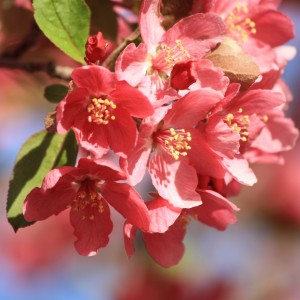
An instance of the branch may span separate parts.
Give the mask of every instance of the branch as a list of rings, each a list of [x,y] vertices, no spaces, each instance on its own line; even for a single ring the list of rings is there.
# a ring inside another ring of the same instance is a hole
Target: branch
[[[105,60],[102,64],[102,66],[107,67],[111,66],[112,63],[115,62],[120,53],[124,50],[127,45],[133,42],[140,36],[140,31],[138,27],[136,30],[132,32],[130,36],[129,36],[113,51]]]
[[[43,72],[48,74],[49,76],[60,79],[68,81],[72,80],[71,79],[71,73],[73,69],[69,67],[57,66],[51,62],[46,63],[24,62],[20,62],[13,59],[2,57],[0,57],[0,68],[2,67],[12,69],[16,69],[25,71],[29,73],[39,72]]]

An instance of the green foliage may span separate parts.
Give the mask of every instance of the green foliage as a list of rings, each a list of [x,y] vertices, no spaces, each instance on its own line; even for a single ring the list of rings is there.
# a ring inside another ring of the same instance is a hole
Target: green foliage
[[[60,102],[66,95],[68,91],[68,87],[58,84],[55,84],[48,86],[45,88],[44,95],[45,97],[49,102],[56,103]]]
[[[72,166],[75,164],[78,150],[76,140],[73,132],[71,131],[64,135],[60,135],[56,133],[50,133],[44,130],[42,130],[29,138],[23,145],[20,150],[16,159],[9,185],[7,205],[7,214],[8,220],[16,232],[20,227],[25,227],[31,224],[26,221],[23,216],[22,207],[27,195],[33,188],[41,186],[44,176],[51,170],[56,167],[66,165]]]
[[[89,8],[83,0],[33,0],[34,14],[35,19],[38,25],[45,35],[59,48],[75,60],[83,64],[84,64],[85,48],[85,44],[89,34],[90,18],[91,13]]]

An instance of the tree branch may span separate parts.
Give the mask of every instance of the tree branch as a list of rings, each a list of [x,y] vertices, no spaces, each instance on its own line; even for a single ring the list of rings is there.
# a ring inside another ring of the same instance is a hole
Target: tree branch
[[[72,80],[71,79],[71,73],[73,69],[69,67],[57,66],[51,62],[46,63],[24,62],[20,62],[13,59],[8,58],[4,57],[0,57],[0,69],[1,67],[5,68],[22,70],[28,72],[28,73],[41,72],[47,73],[49,76],[60,79],[68,81]]]
[[[132,34],[125,39],[112,53],[108,56],[102,64],[102,66],[107,67],[112,67],[112,63],[115,62],[120,53],[124,50],[126,46],[135,40],[140,36],[140,31],[138,27],[136,30],[132,32]]]

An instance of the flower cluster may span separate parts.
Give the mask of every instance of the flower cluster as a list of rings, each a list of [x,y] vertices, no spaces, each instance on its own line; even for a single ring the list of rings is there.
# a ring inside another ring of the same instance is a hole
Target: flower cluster
[[[81,255],[94,255],[98,249],[107,245],[113,226],[110,216],[109,204],[126,219],[124,227],[125,250],[130,257],[134,252],[134,241],[137,229],[141,231],[147,250],[156,262],[166,267],[176,264],[182,257],[184,250],[183,240],[189,222],[193,219],[222,231],[237,220],[234,212],[239,209],[226,198],[238,194],[241,185],[252,186],[257,180],[248,162],[282,162],[281,153],[292,149],[299,133],[291,120],[285,118],[284,112],[291,100],[289,90],[280,77],[288,60],[293,56],[294,49],[281,45],[294,36],[293,25],[288,17],[278,11],[278,0],[248,0],[243,1],[221,0],[193,1],[188,15],[163,27],[162,0],[144,0],[140,10],[139,25],[142,42],[129,44],[116,58],[114,73],[98,63],[104,58],[106,43],[101,34],[88,38],[86,61],[90,64],[74,69],[68,95],[57,105],[56,120],[56,131],[61,134],[73,129],[82,153],[75,167],[67,166],[54,169],[45,177],[41,188],[36,188],[28,195],[24,204],[24,215],[27,221],[39,221],[66,209],[70,209],[70,219],[76,238],[75,247]],[[134,188],[143,180],[148,172],[153,185],[149,190],[152,200],[145,201]],[[108,160],[112,153],[117,157],[117,163]]]

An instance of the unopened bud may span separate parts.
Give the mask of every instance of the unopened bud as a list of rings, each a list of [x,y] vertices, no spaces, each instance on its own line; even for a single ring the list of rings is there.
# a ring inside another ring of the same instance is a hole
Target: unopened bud
[[[193,63],[193,61],[189,61],[185,62],[180,62],[174,65],[171,75],[171,85],[174,89],[178,90],[182,90],[186,89],[192,84],[197,81],[196,80],[196,79],[192,73]]]
[[[87,40],[85,47],[86,48],[85,55],[86,55],[85,60],[88,64],[93,64],[97,62],[101,62],[103,59],[106,53],[106,49],[108,45],[108,43],[103,37],[102,33],[98,32],[96,35],[90,36]]]

